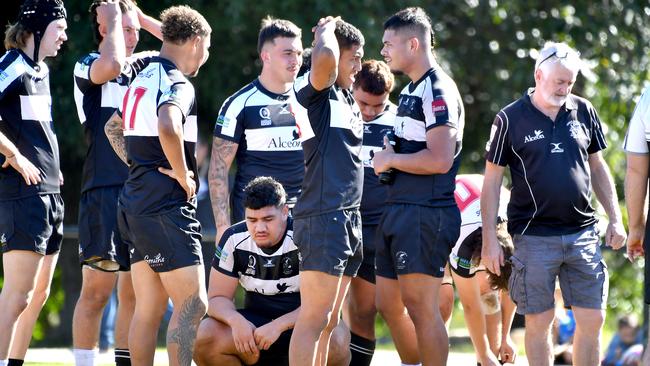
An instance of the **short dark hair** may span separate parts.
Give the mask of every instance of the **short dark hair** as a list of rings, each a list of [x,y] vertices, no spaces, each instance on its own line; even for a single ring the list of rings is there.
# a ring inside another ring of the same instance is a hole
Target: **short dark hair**
[[[638,325],[638,320],[636,316],[632,314],[629,314],[622,316],[618,319],[617,324],[617,325],[619,329],[625,327],[633,328],[637,328],[639,324]]]
[[[353,84],[353,88],[359,88],[368,93],[379,96],[391,92],[394,86],[394,77],[388,66],[385,62],[376,60],[368,60],[363,62],[361,70],[355,75],[355,80]]]
[[[270,177],[263,177],[257,177],[248,183],[244,189],[244,207],[255,210],[270,206],[277,207],[283,206],[286,202],[286,193],[282,185],[274,179]]]
[[[93,30],[93,36],[94,40],[98,45],[103,39],[99,31],[99,25],[97,21],[97,7],[106,1],[104,0],[93,0],[89,8],[90,17],[91,19],[91,26]],[[119,0],[119,5],[122,15],[130,11],[134,10],[137,5],[136,0]],[[121,20],[120,22],[120,29],[121,27]]]
[[[363,35],[359,29],[349,23],[339,19],[336,23],[335,31],[335,35],[340,49],[349,49],[355,46],[363,46],[365,42]]]
[[[397,32],[401,30],[409,30],[422,37],[422,41],[426,41],[429,37],[430,46],[433,46],[435,42],[434,37],[434,32],[431,23],[431,19],[421,7],[410,7],[399,11],[393,15],[384,22],[384,30],[393,30]]]
[[[266,16],[262,21],[258,37],[257,50],[259,55],[265,43],[270,42],[274,42],[275,39],[279,37],[290,38],[297,38],[301,37],[301,29],[289,20],[279,19],[275,19],[270,16]]]
[[[160,17],[162,23],[161,30],[163,37],[163,41],[169,42],[180,45],[184,43],[194,36],[206,36],[210,34],[212,30],[205,18],[197,11],[186,5],[174,6],[163,10]]]

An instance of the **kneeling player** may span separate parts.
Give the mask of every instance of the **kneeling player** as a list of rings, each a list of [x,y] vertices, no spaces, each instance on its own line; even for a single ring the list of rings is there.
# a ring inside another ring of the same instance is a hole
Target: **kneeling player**
[[[293,220],[289,217],[285,191],[278,182],[268,177],[258,177],[249,183],[244,191],[245,220],[226,230],[219,243],[210,276],[208,317],[201,322],[195,346],[194,359],[198,365],[238,365],[245,364],[288,365],[288,349],[293,327],[300,307],[298,250],[293,241]],[[350,359],[349,346],[349,330],[340,322],[332,334],[328,356],[328,365],[347,365]],[[233,302],[238,281],[246,292],[244,309],[236,309]]]
[[[479,362],[484,365],[496,364],[496,357],[500,356],[501,362],[514,362],[516,351],[509,335],[515,308],[506,290],[511,270],[509,262],[502,266],[500,277],[488,272],[480,265],[482,244],[480,198],[483,176],[478,174],[457,176],[454,196],[461,213],[462,225],[459,239],[449,255],[449,262],[443,283],[452,285],[452,277],[462,304],[465,319]],[[506,229],[505,210],[510,193],[502,187],[497,236],[505,257],[509,258],[514,250],[512,241]],[[441,314],[446,323],[450,318],[454,299],[452,286],[442,286],[439,294]]]

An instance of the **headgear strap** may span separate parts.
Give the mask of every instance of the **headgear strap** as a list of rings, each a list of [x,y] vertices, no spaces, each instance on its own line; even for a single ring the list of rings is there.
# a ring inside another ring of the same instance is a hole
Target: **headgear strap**
[[[60,19],[65,19],[67,15],[62,0],[26,0],[21,7],[18,22],[34,35],[34,62],[38,62],[38,56],[41,40],[49,24],[53,21]]]

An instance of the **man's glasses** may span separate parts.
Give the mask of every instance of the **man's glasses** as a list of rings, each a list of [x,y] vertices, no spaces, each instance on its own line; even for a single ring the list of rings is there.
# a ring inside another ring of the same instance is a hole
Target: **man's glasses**
[[[538,68],[546,61],[555,56],[556,58],[561,59],[566,59],[570,57],[571,56],[575,57],[579,57],[579,52],[566,49],[562,48],[564,49],[556,49],[548,56],[541,61],[539,63],[537,67]]]

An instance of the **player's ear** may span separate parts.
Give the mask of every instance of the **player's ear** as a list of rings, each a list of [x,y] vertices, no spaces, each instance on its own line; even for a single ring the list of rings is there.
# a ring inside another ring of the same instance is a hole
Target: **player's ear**
[[[409,38],[408,42],[409,46],[409,50],[414,53],[420,48],[420,43],[419,39],[416,36],[412,36],[414,37]]]
[[[98,24],[98,29],[99,33],[102,37],[102,39],[106,37],[107,33],[107,29],[106,25],[102,24]]]

